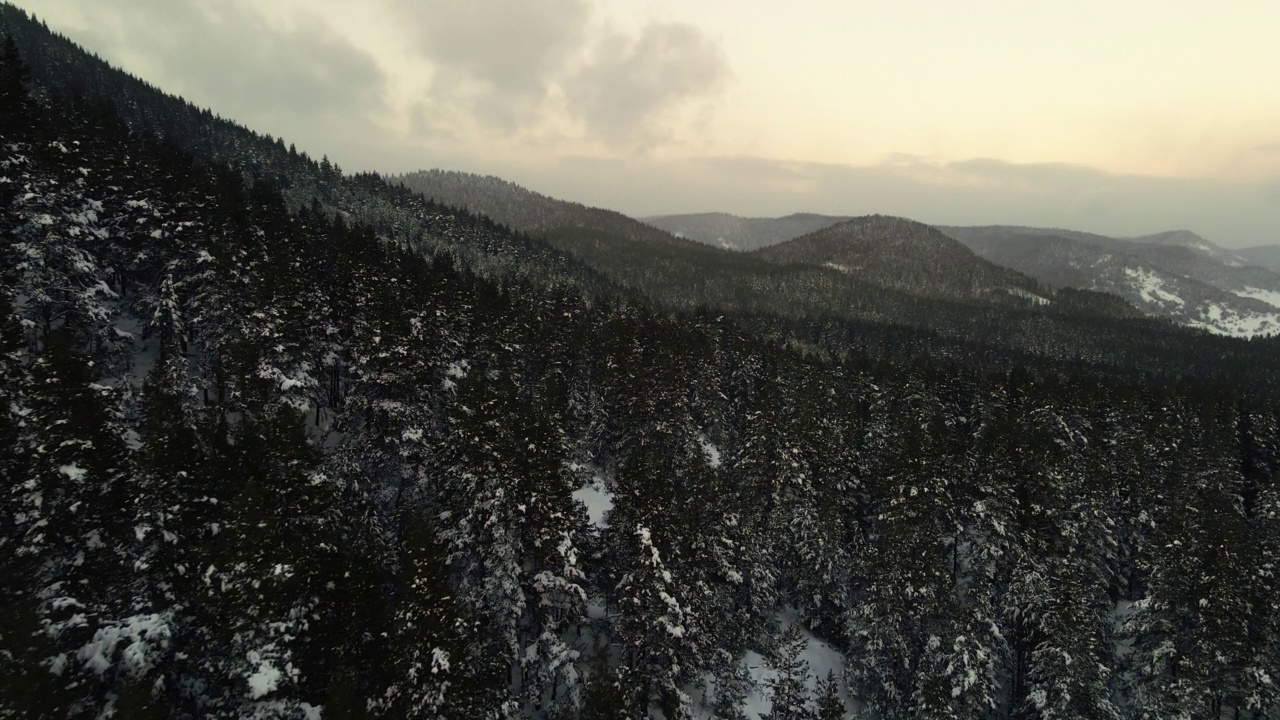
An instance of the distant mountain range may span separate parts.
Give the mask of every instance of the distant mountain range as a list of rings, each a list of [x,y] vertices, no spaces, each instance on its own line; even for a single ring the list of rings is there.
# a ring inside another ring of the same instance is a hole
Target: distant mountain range
[[[1280,331],[1280,246],[1264,246],[1235,251],[1222,248],[1190,231],[1177,230],[1133,238],[1118,238],[1070,230],[1003,226],[983,227],[938,227],[939,232],[958,241],[982,258],[1035,279],[1047,288],[1074,288],[1116,294],[1147,314],[1225,335],[1249,336]],[[774,218],[746,218],[720,213],[646,217],[646,222],[675,234],[723,248],[750,250],[767,247],[850,221],[849,217],[803,214]],[[860,252],[874,251],[880,240],[859,244]],[[841,264],[853,268],[862,263],[848,254]]]
[[[1093,324],[1101,317],[1123,322],[1126,334],[1168,332],[1143,320],[1143,314],[1117,296],[1071,288],[1069,292],[1053,292],[1036,278],[991,262],[929,225],[888,215],[841,219],[818,215],[795,215],[777,219],[744,219],[722,214],[686,216],[678,223],[661,228],[612,211],[552,198],[499,178],[452,171],[429,170],[391,178],[428,198],[481,215],[580,259],[602,276],[674,310],[701,308],[743,314],[767,334],[815,333],[816,323],[875,323],[879,328],[921,327],[933,332],[942,344],[997,338],[1021,351],[1072,358],[1094,352],[1087,347],[1104,341]],[[1009,333],[1006,312],[1016,316],[1017,333]],[[816,331],[824,344],[832,342],[828,330]],[[765,245],[752,251],[726,250]],[[958,352],[949,346],[937,352]]]
[[[1021,271],[1053,287],[1073,287],[1116,293],[1145,312],[1226,335],[1247,336],[1280,332],[1280,273],[1247,264],[1248,260],[1187,231],[1176,231],[1130,239],[1121,239],[1077,232],[1047,229],[996,226],[988,227],[941,227],[943,232],[965,244],[977,254],[996,263]]]

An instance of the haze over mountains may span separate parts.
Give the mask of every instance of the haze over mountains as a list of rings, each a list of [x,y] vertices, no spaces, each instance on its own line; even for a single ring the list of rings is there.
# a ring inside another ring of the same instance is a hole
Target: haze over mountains
[[[1235,250],[1236,254],[1247,259],[1251,263],[1270,269],[1276,272],[1280,272],[1280,245],[1263,245]]]
[[[684,215],[645,217],[644,222],[664,229],[678,236],[688,238],[727,249],[750,251],[776,244],[814,232],[852,218],[806,213],[799,213],[777,218],[745,218],[723,213],[705,213]]]
[[[938,228],[992,263],[1021,272],[1052,288],[1070,287],[1117,294],[1146,314],[1228,335],[1247,336],[1280,332],[1280,273],[1265,264],[1280,256],[1275,245],[1239,251],[1226,250],[1189,231],[1173,231],[1133,238],[1115,238],[1070,230],[993,226],[989,227],[942,227]],[[780,218],[740,218],[719,214],[648,217],[645,221],[674,233],[716,246],[747,250],[780,243],[816,229],[848,221],[845,216],[797,215]]]

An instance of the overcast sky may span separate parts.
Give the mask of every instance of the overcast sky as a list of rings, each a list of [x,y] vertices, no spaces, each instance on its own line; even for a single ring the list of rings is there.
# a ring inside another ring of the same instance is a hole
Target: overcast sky
[[[1280,4],[1270,0],[730,0],[16,0],[54,28],[119,66],[189,100],[353,170],[396,172],[435,167],[499,175],[541,192],[639,215],[718,210],[747,215],[889,213],[935,223],[1044,225],[1123,235],[1186,227],[1228,247],[1280,242]]]

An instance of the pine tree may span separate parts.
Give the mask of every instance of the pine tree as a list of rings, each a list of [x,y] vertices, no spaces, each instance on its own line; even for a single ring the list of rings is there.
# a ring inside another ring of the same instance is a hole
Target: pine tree
[[[808,682],[810,678],[809,665],[802,655],[807,645],[807,640],[794,623],[779,639],[769,661],[776,675],[766,682],[770,692],[770,711],[762,716],[762,720],[812,720],[817,715],[809,700]]]
[[[819,680],[816,687],[817,702],[816,709],[816,720],[843,720],[846,716],[845,704],[839,693],[839,687],[833,671],[829,670],[827,676]]]
[[[722,669],[716,676],[715,694],[712,709],[712,716],[718,720],[745,720],[744,706],[755,685],[745,664],[726,652],[726,656],[720,664]]]
[[[577,720],[617,720],[628,716],[625,711],[627,700],[620,686],[617,671],[611,660],[611,653],[609,645],[598,638],[593,649],[588,679],[586,683],[580,710],[574,715],[569,715]]]
[[[6,33],[0,49],[0,136],[11,142],[31,130],[29,125],[34,108],[27,87],[30,72],[12,35]]]
[[[370,698],[370,708],[383,717],[483,717],[487,713],[504,669],[501,663],[475,663],[471,649],[483,633],[476,616],[464,606],[451,586],[447,547],[437,539],[436,522],[428,512],[418,512],[408,519],[403,539],[401,588],[389,617],[389,646],[383,672],[389,681],[388,686]]]

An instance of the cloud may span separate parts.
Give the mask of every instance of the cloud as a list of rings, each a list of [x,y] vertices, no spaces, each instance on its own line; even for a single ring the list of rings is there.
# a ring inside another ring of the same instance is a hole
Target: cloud
[[[620,30],[597,18],[593,0],[390,0],[394,13],[406,23],[405,31],[416,52],[436,69],[430,98],[421,103],[446,117],[461,108],[475,121],[509,136],[550,126],[562,134],[574,134],[574,126],[585,132],[586,139],[611,145],[649,143],[662,138],[662,116],[693,99],[715,95],[730,75],[727,60],[717,43],[692,24],[655,22],[634,30]]]
[[[252,126],[287,126],[300,119],[350,122],[352,118],[365,118],[383,111],[385,78],[374,58],[339,35],[318,17],[306,15],[297,16],[289,27],[271,26],[245,2],[208,3],[197,0],[132,0],[127,3],[80,3],[87,43],[110,56],[132,59],[151,82]]]
[[[252,0],[19,0],[38,7],[60,31],[148,81],[262,132],[277,134],[318,156],[324,152],[349,170],[405,171],[432,166],[496,174],[549,194],[640,215],[717,210],[749,215],[778,215],[801,211],[841,214],[888,213],[940,224],[1016,224],[1067,227],[1119,236],[1186,227],[1227,246],[1280,242],[1280,143],[1251,144],[1228,179],[1179,179],[1116,174],[1076,164],[1019,164],[980,158],[954,162],[923,155],[890,155],[881,163],[857,166],[736,156],[670,158],[703,150],[683,143],[699,134],[683,123],[722,95],[734,75],[718,42],[694,26],[670,23],[615,27],[596,15],[598,0],[476,0],[467,4],[435,0],[382,0],[354,9],[336,0],[304,5],[301,0],[251,4]],[[641,152],[672,139],[662,152]],[[402,26],[388,30],[388,18]]]
[[[1065,163],[1040,163],[1018,164],[990,158],[974,158],[941,164],[932,164],[928,168],[940,172],[944,182],[968,184],[965,180],[973,180],[984,186],[989,186],[1047,191],[1072,187],[1084,183],[1104,183],[1115,177],[1103,171],[1085,166]]]
[[[458,107],[468,112],[473,119],[511,135],[532,122],[542,109],[555,79],[562,75],[569,62],[580,52],[586,37],[591,8],[586,0],[395,0],[392,11],[406,22],[405,31],[414,50],[436,68],[430,104],[447,107],[445,114]]]
[[[731,73],[723,51],[695,26],[679,23],[655,23],[647,26],[634,39],[616,35],[600,43],[591,62],[567,81],[565,91],[570,109],[586,123],[590,132],[612,142],[625,142],[653,138],[659,131],[656,116],[689,100],[712,95],[723,88]]]
[[[436,63],[491,86],[496,90],[521,95],[540,95],[545,93],[549,79],[561,70],[568,59],[580,46],[585,36],[591,7],[584,0],[415,0],[398,4],[401,15],[411,22],[409,30],[420,44],[422,52]]]

